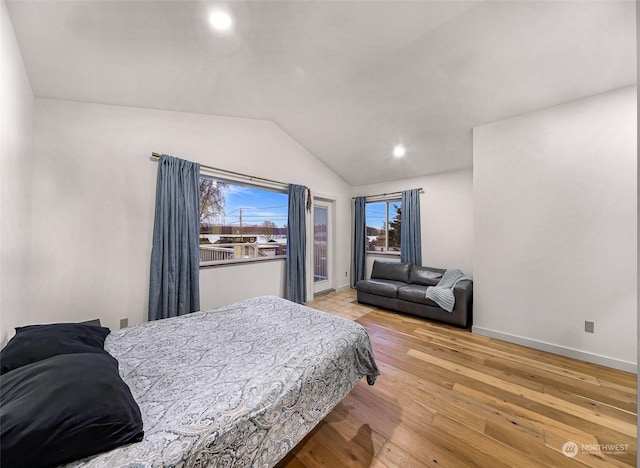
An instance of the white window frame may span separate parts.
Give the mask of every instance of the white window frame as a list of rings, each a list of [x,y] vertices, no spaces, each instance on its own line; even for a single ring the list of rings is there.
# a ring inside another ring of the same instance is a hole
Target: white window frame
[[[384,251],[376,251],[366,250],[366,255],[373,255],[394,256],[399,257],[401,254],[401,250],[393,251],[389,251],[389,241],[388,237],[389,225],[389,208],[390,204],[398,203],[402,203],[402,197],[385,197],[383,198],[367,198],[365,202],[365,214],[367,209],[366,206],[371,203],[385,203],[385,226],[386,226]]]

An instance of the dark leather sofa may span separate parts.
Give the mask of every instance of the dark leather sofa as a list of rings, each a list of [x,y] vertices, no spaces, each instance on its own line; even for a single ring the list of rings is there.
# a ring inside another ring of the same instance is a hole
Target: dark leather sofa
[[[358,281],[356,285],[358,302],[381,307],[395,311],[418,316],[465,328],[470,327],[472,320],[472,307],[473,283],[469,280],[462,280],[457,283],[453,290],[455,298],[455,306],[450,314],[433,301],[425,297],[426,287],[437,285],[446,270],[403,263],[393,262],[386,262],[375,260],[373,266],[371,279]]]

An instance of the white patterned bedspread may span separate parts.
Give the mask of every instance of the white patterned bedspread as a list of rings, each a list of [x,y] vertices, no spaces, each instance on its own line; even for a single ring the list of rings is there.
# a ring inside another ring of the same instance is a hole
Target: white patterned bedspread
[[[141,410],[145,433],[144,440],[70,465],[86,467],[200,467],[211,466],[272,467],[282,458],[345,397],[364,375],[372,386],[378,373],[368,335],[362,327],[354,322],[268,295],[216,309],[138,325],[113,332],[106,338],[105,347],[119,362],[120,375],[129,386]]]

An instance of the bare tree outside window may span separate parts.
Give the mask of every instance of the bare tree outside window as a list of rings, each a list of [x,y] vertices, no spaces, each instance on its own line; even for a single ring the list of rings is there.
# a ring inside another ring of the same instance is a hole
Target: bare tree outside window
[[[260,229],[260,233],[264,238],[268,242],[274,240],[275,234],[276,224],[271,221],[267,220],[262,223]]]
[[[224,216],[225,212],[225,195],[224,190],[227,184],[222,182],[207,178],[200,178],[199,188],[200,196],[200,224],[210,223],[214,218]]]

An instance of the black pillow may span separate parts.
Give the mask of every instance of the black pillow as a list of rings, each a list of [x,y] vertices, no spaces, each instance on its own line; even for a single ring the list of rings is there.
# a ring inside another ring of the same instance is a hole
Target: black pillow
[[[12,370],[56,355],[82,353],[97,353],[108,354],[104,349],[104,341],[110,332],[110,328],[74,323],[62,323],[46,325],[33,325],[16,328],[16,335],[11,339],[0,353],[0,375]]]
[[[42,467],[62,464],[110,450],[125,444],[142,440],[143,426],[139,408],[132,396],[129,388],[119,375],[117,360],[107,354],[84,353],[59,355],[14,370],[3,375],[0,393],[0,464],[1,468],[22,467]]]

